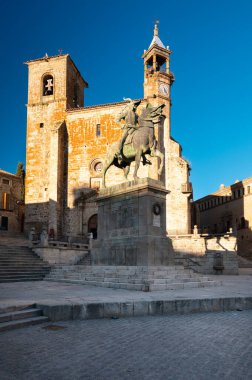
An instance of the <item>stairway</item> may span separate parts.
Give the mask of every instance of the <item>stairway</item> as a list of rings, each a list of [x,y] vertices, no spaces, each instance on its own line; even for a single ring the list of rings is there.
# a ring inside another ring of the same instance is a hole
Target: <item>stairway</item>
[[[37,308],[33,305],[29,305],[31,306],[20,308],[14,307],[10,307],[5,310],[0,310],[0,332],[19,328],[32,325],[43,323],[49,321],[49,318],[44,316],[42,310]]]
[[[41,281],[49,272],[51,268],[49,265],[32,252],[32,250],[26,246],[16,246],[7,244],[9,245],[0,245],[0,283],[7,282],[30,281]]]
[[[91,253],[89,252],[82,258],[81,258],[77,264],[77,265],[90,266],[91,264]]]
[[[81,265],[61,266],[57,265],[46,277],[46,280],[51,281],[55,281],[89,285],[104,287],[119,288],[131,290],[149,291],[166,290],[193,288],[215,286],[221,285],[221,281],[215,281],[203,275],[196,273],[189,269],[185,269],[183,266],[152,266],[148,267],[140,266],[85,266]]]

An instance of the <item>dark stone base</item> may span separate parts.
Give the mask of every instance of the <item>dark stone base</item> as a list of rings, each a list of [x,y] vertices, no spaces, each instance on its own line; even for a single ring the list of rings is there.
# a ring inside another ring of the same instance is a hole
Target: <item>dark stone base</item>
[[[143,236],[138,237],[132,237],[117,239],[97,240],[94,244],[92,251],[92,264],[97,265],[115,265],[122,266],[120,265],[133,266],[146,266],[169,265],[173,264],[174,260],[173,258],[172,247],[169,239],[165,237]]]
[[[98,205],[98,240],[94,241],[93,247],[91,252],[93,265],[129,265],[127,266],[170,265],[173,261],[173,252],[170,239],[166,235],[166,195],[168,192],[161,182],[148,178],[144,178],[114,186],[107,189],[101,190],[97,201]]]

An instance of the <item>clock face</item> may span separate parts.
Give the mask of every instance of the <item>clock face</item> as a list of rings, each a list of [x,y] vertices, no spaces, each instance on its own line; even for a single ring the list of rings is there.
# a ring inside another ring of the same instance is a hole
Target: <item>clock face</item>
[[[161,85],[160,83],[159,89],[160,93],[167,95],[168,95],[168,85],[167,85],[163,83]]]

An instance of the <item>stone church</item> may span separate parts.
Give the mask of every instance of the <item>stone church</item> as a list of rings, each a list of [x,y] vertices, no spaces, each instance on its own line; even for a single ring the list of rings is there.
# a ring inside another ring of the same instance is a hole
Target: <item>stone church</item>
[[[121,100],[115,103],[90,106],[85,107],[85,89],[88,85],[68,53],[51,57],[47,56],[26,62],[29,70],[27,116],[27,135],[25,201],[26,205],[25,228],[28,232],[34,226],[39,233],[44,227],[48,230],[49,236],[56,239],[69,238],[85,238],[89,232],[98,233],[96,195],[102,185],[102,172],[108,149],[111,144],[120,140],[123,132],[122,125],[117,122],[116,118],[123,109],[127,101]],[[166,155],[162,175],[157,175],[158,158],[149,157],[150,165],[141,165],[138,173],[140,177],[148,177],[162,181],[168,191],[166,202],[166,228],[169,235],[191,233],[191,208],[192,188],[189,178],[190,169],[187,161],[182,158],[181,145],[172,138],[170,117],[171,101],[171,87],[175,77],[170,70],[170,48],[163,44],[158,34],[158,27],[155,25],[153,38],[149,47],[142,55],[143,61],[144,93],[138,111],[149,103],[154,106],[165,104],[163,111],[166,121],[160,126],[155,128],[155,133],[158,143],[158,149]],[[107,173],[107,186],[126,182],[121,169],[111,166]],[[132,180],[133,166],[127,180]]]

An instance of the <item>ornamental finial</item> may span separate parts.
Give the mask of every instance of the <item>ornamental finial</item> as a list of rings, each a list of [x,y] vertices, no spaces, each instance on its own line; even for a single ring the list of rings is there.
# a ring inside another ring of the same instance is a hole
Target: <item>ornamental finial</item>
[[[158,36],[158,28],[159,20],[157,20],[155,21],[154,32],[154,36]]]

